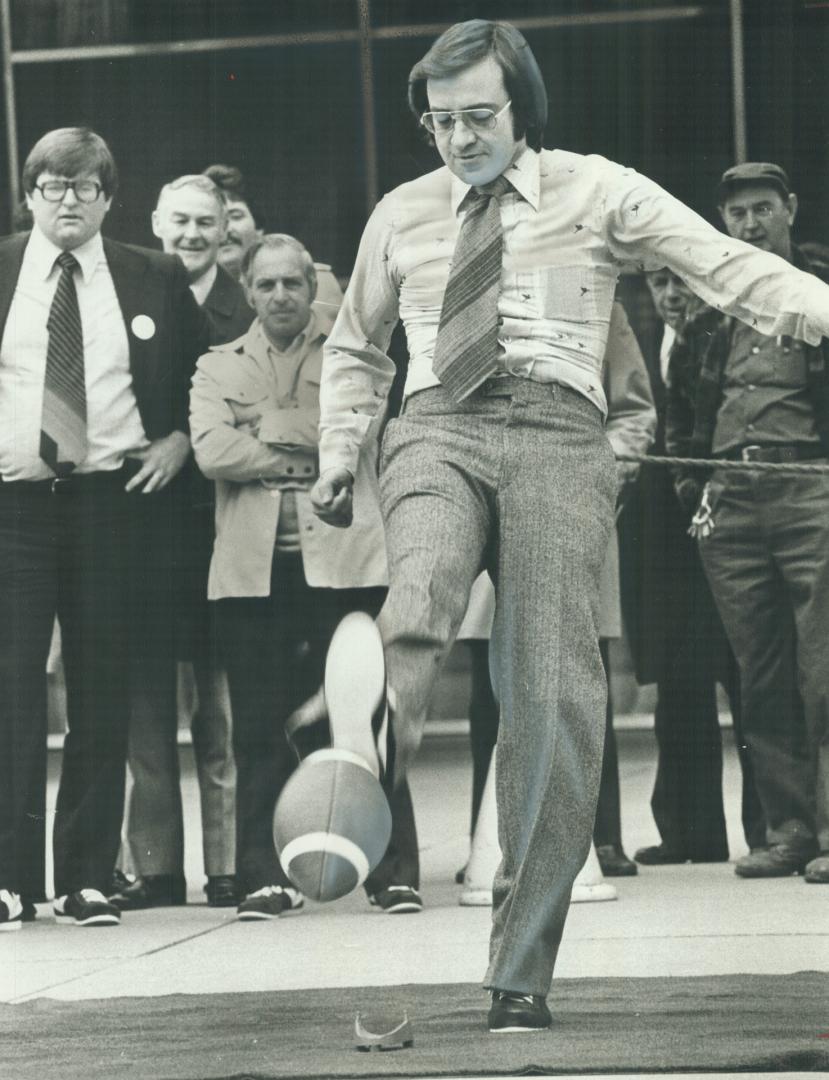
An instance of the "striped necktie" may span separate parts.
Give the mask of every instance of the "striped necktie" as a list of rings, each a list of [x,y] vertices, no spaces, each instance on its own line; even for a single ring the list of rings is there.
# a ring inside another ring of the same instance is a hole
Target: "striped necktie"
[[[55,259],[61,271],[47,321],[48,339],[40,440],[40,455],[58,477],[66,476],[85,459],[87,450],[86,407],[82,326],[73,272],[80,265],[70,252],[63,252]]]
[[[469,207],[459,233],[443,303],[434,352],[433,371],[457,402],[462,401],[498,369],[498,327],[497,304],[500,287],[503,240],[499,200],[512,186],[502,175],[490,184],[472,189],[467,196]]]

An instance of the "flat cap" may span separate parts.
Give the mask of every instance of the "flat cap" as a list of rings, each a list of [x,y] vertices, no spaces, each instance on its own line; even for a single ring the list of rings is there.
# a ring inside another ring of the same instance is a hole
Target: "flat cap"
[[[745,184],[768,184],[778,189],[784,198],[788,198],[790,191],[789,179],[784,169],[777,164],[766,162],[746,162],[731,167],[723,173],[717,192],[718,202],[720,206],[736,187]]]

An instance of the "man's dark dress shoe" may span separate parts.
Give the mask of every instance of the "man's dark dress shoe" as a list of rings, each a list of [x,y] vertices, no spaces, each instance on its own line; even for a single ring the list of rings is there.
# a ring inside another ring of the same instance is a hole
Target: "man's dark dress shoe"
[[[729,858],[727,850],[716,852],[688,853],[672,849],[662,844],[637,849],[633,858],[642,865],[675,865],[689,862],[696,863],[711,863],[728,862]]]
[[[628,858],[622,849],[612,845],[601,845],[596,848],[596,853],[603,875],[607,877],[618,876],[635,876],[638,872],[638,868],[634,862]]]
[[[515,992],[492,990],[492,1002],[488,1016],[488,1028],[491,1033],[513,1033],[532,1032],[549,1028],[552,1023],[551,1015],[543,997],[535,995],[526,995]]]
[[[669,865],[682,864],[690,861],[687,854],[667,848],[664,844],[658,844],[641,848],[635,851],[634,856],[635,861],[643,865]]]
[[[235,877],[231,875],[218,875],[216,876],[208,876],[204,890],[206,894],[208,907],[234,907],[240,902]]]
[[[829,884],[829,851],[823,851],[808,863],[805,868],[804,878],[807,883],[822,883]],[[25,904],[25,898],[23,902]]]
[[[734,873],[745,878],[783,877],[802,873],[813,858],[814,851],[787,844],[772,844],[767,849],[755,851],[737,860]]]
[[[110,902],[121,910],[138,910],[152,907],[177,906],[186,904],[186,881],[182,875],[148,875],[136,877],[135,881],[127,885],[109,897]]]

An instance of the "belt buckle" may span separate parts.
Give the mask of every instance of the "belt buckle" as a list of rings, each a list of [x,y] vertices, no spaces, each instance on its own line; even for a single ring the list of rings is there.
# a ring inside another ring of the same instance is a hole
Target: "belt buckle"
[[[754,452],[762,450],[759,444],[750,444],[752,445],[745,446],[741,448],[741,462],[750,462],[755,460],[754,455],[753,457]]]
[[[64,477],[56,476],[51,481],[50,488],[50,492],[54,494],[58,493],[63,485],[69,484],[70,477]]]

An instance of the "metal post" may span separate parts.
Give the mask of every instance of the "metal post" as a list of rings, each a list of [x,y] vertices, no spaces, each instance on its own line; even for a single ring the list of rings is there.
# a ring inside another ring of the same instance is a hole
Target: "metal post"
[[[738,163],[746,161],[748,157],[745,82],[743,11],[742,0],[730,0],[730,18],[732,65],[732,84],[734,139],[734,160]]]
[[[372,53],[370,0],[358,0],[358,6],[360,37],[360,61],[366,180],[366,202],[368,215],[372,212],[379,198],[379,188],[375,107],[375,85]]]
[[[2,36],[2,62],[7,151],[8,187],[10,198],[10,214],[14,211],[20,199],[18,145],[15,90],[11,51],[11,23],[10,0],[0,0],[0,32]]]

